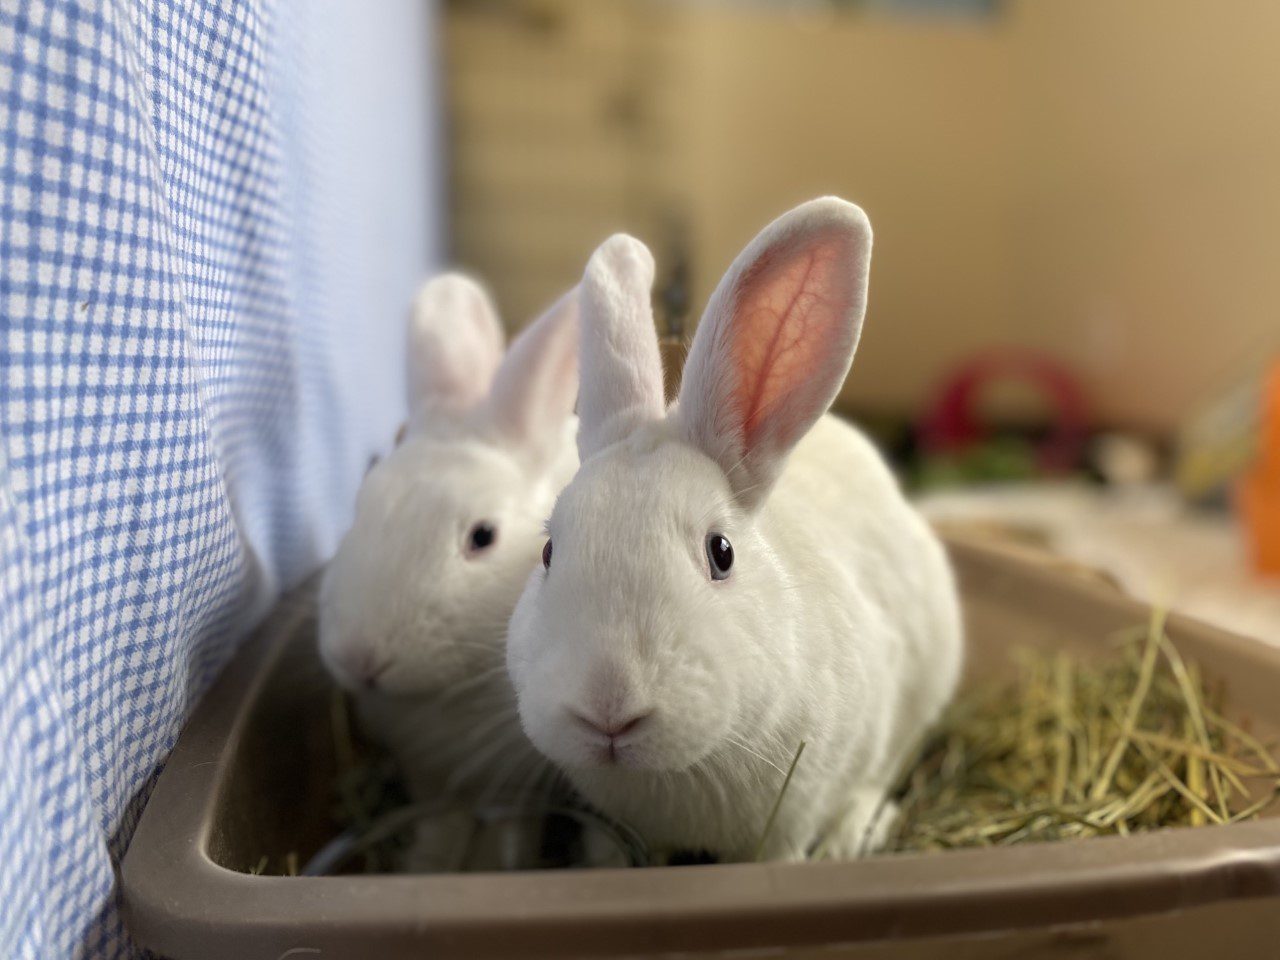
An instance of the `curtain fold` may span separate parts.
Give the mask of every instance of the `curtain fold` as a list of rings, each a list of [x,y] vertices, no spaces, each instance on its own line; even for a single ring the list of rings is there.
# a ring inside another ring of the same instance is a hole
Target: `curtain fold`
[[[250,0],[246,2],[0,1],[0,736],[0,957],[129,956],[135,953],[118,911],[115,872],[150,786],[191,707],[276,595],[324,561],[348,521],[368,456],[389,446],[403,411],[403,323],[413,289],[437,257],[431,5],[420,0]]]

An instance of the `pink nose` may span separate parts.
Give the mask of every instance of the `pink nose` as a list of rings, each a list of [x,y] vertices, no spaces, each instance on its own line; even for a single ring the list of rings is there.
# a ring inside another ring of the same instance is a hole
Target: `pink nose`
[[[631,733],[652,715],[652,711],[648,710],[632,714],[624,719],[616,719],[612,717],[603,720],[585,715],[576,711],[570,710],[571,716],[582,726],[606,737],[612,741]]]

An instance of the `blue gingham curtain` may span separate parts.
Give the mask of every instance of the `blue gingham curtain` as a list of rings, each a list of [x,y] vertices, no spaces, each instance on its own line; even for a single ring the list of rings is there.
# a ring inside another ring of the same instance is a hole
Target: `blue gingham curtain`
[[[271,600],[325,558],[348,520],[363,466],[391,438],[402,412],[401,326],[413,287],[433,260],[430,8],[424,0],[253,0],[249,2],[186,0],[0,0],[0,751],[0,957],[127,956],[134,952],[120,918],[114,874],[151,784],[191,707]]]

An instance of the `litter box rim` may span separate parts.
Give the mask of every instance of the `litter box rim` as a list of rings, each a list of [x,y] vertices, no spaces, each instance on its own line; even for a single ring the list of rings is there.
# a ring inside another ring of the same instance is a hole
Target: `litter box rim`
[[[233,956],[416,956],[433,949],[442,955],[489,956],[632,955],[636,953],[859,944],[1057,927],[1186,910],[1226,901],[1280,895],[1280,819],[1005,848],[897,855],[851,862],[749,864],[436,876],[278,877],[239,873],[215,863],[207,851],[211,824],[235,744],[269,675],[307,615],[298,599],[314,589],[318,574],[287,597],[250,638],[192,715],[156,784],[122,864],[121,881],[128,925],[140,943],[161,954],[182,958]],[[1092,607],[1100,617],[1142,622],[1147,607],[1094,579],[1082,578],[1055,564],[952,531],[945,538],[963,583],[999,580],[1001,589],[1030,603]],[[1280,650],[1175,614],[1167,626],[1178,645],[1215,650],[1246,669],[1280,678]]]

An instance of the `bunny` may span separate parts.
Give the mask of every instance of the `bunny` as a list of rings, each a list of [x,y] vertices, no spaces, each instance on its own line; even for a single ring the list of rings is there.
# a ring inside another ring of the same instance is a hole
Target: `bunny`
[[[396,756],[413,798],[424,802],[445,795],[479,800],[545,780],[548,766],[522,735],[503,662],[506,622],[541,548],[543,522],[558,492],[576,470],[577,295],[571,291],[515,339],[504,357],[502,332],[488,296],[474,281],[456,273],[430,279],[417,294],[409,327],[409,420],[402,440],[388,457],[372,465],[359,490],[354,522],[324,574],[320,592],[319,648],[328,671],[353,694],[361,725]]]
[[[573,785],[602,812],[630,825],[653,847],[705,851],[723,860],[852,857],[875,845],[887,789],[925,731],[953,694],[962,660],[962,630],[953,575],[940,542],[905,499],[886,464],[863,434],[826,413],[850,368],[864,314],[871,242],[870,225],[861,209],[835,197],[806,202],[768,226],[736,259],[710,300],[689,353],[679,397],[666,414],[649,298],[654,262],[643,244],[623,234],[610,238],[591,257],[581,284],[580,470],[560,495],[549,521],[542,563],[530,577],[509,624],[507,662],[523,727],[534,745],[565,771]],[[806,745],[769,831],[764,828],[801,742]]]

